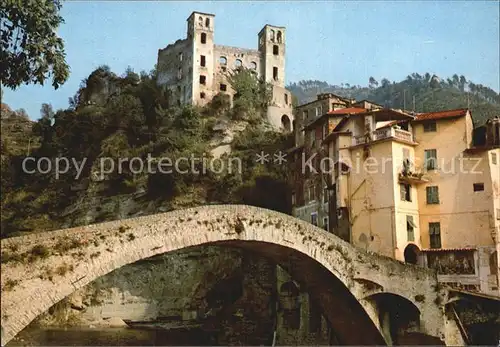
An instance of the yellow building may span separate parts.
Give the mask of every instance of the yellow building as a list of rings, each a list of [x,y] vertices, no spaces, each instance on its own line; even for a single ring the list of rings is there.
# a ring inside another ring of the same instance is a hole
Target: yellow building
[[[495,119],[487,123],[484,129],[474,129],[470,111],[463,109],[415,115],[396,110],[374,107],[365,101],[354,110],[352,101],[342,110],[330,110],[328,114],[311,119],[302,129],[305,140],[296,149],[302,156],[295,155],[296,188],[304,191],[303,196],[310,196],[311,184],[315,193],[313,202],[294,200],[294,216],[317,223],[324,219],[328,223],[325,228],[356,246],[407,262],[435,268],[441,281],[451,286],[499,296],[498,281],[498,257],[500,230],[500,142],[498,132],[500,121]],[[312,172],[300,175],[298,169],[304,170],[308,163],[307,159],[315,155]],[[307,138],[316,139],[321,138],[321,145]]]

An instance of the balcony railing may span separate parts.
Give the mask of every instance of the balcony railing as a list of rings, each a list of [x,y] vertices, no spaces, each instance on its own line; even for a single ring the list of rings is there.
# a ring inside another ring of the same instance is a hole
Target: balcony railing
[[[405,130],[394,128],[384,128],[373,131],[371,135],[371,140],[374,141],[385,139],[392,138],[409,142],[414,142],[413,134],[410,132]],[[353,137],[352,145],[354,146],[367,143],[368,136],[363,135],[361,136],[357,136]]]

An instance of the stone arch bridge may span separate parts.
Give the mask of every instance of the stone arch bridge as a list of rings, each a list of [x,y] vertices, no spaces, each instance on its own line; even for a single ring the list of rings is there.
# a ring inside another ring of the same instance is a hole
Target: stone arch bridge
[[[211,205],[148,216],[10,238],[1,240],[2,262],[1,291],[1,342],[3,346],[39,315],[70,294],[98,278],[122,266],[156,255],[184,248],[209,244],[243,248],[259,253],[285,267],[295,279],[306,287],[310,295],[323,309],[323,313],[341,344],[358,345],[395,344],[395,331],[404,330],[406,335],[414,338],[399,341],[412,341],[418,344],[441,344],[445,341],[444,326],[448,323],[442,306],[447,294],[438,288],[436,275],[429,270],[406,264],[357,249],[333,235],[308,223],[278,212],[244,205]]]

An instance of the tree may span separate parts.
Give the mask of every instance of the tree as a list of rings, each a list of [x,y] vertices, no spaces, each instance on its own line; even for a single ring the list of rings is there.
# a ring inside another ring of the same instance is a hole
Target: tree
[[[0,0],[0,13],[2,20],[0,27],[2,54],[0,60],[1,65],[0,74],[1,84],[12,89],[16,89],[22,84],[43,84],[52,75],[52,86],[56,89],[68,79],[70,67],[66,64],[63,40],[57,36],[56,30],[60,24],[64,22],[59,13],[61,6],[60,0],[48,0],[44,1],[28,0],[23,1],[11,0]]]
[[[381,86],[384,88],[388,86],[389,86],[390,82],[388,79],[384,78],[381,81]]]
[[[370,77],[369,80],[369,87],[372,88],[373,88],[379,85],[378,81],[376,81],[374,77]]]

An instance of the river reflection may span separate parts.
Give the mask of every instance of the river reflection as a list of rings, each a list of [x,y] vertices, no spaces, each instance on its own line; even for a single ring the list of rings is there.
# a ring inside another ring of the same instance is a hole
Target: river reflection
[[[213,335],[199,329],[173,330],[168,331],[164,330],[142,329],[127,328],[110,328],[102,329],[78,328],[56,329],[52,328],[48,329],[42,328],[25,329],[6,345],[6,347],[17,346],[163,346],[210,346],[217,345],[217,342]]]

